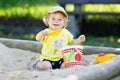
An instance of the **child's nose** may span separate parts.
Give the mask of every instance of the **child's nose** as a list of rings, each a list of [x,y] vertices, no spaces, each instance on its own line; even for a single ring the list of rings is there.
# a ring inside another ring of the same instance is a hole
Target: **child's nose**
[[[56,24],[58,21],[59,23],[59,19],[55,19]]]
[[[60,22],[58,21],[60,20],[55,20],[56,23]]]

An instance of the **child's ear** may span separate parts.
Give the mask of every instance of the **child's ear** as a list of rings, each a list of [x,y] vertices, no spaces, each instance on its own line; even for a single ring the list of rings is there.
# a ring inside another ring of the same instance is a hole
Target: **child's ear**
[[[49,20],[48,17],[46,17],[46,21],[47,25]]]
[[[66,28],[68,24],[69,20],[66,18],[65,17],[64,27],[62,28]]]

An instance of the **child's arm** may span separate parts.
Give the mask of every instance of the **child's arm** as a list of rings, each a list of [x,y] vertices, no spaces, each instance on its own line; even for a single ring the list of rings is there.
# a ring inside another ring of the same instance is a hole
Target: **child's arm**
[[[86,39],[85,40],[85,35],[81,35],[76,39],[74,39],[71,43],[71,45],[78,45],[85,41]]]
[[[46,30],[43,30],[38,33],[37,32],[36,39],[38,41],[39,41],[43,40],[48,33],[49,32],[45,29]]]

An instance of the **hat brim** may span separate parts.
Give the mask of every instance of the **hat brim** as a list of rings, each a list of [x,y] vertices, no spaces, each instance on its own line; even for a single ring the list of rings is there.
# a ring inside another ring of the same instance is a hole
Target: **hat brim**
[[[48,24],[46,18],[48,17],[44,16],[43,19],[42,19],[45,25],[48,26]]]

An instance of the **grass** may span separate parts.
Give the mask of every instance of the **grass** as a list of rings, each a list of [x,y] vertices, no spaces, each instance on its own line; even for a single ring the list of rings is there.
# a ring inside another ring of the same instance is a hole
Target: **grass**
[[[47,10],[48,11],[50,7],[57,5],[60,5],[57,2],[57,0],[30,0],[32,1],[28,0],[19,0],[21,1],[15,0],[0,0],[0,17],[4,17],[5,19],[1,18],[4,20],[7,20],[8,18],[29,16],[30,17],[37,19],[42,19],[43,16],[47,14]],[[82,44],[92,46],[110,47],[119,47],[120,45],[120,37],[118,36],[110,36],[98,37],[90,35],[86,35],[86,42]],[[97,12],[105,11],[112,12],[112,11],[116,12],[120,12],[120,5],[118,4],[116,5],[83,5],[82,8],[83,10],[88,11],[99,11]],[[0,31],[0,37],[7,38],[21,39],[28,40],[35,40],[35,34],[18,34],[11,32],[4,33],[6,32],[4,31]],[[96,20],[101,18],[109,20],[118,20],[115,18],[120,18],[118,17],[107,17],[93,16],[95,17],[91,16],[89,16],[86,18]],[[65,8],[69,11],[75,10],[74,9],[73,5],[70,4]]]
[[[1,17],[5,17],[7,20],[7,18],[18,17],[28,16],[32,17],[36,19],[36,18],[39,19],[40,19],[46,14],[50,7],[57,5],[58,5],[56,1],[57,0],[43,0],[45,1],[41,0],[31,0],[33,1],[25,0],[18,1],[16,0],[3,0],[5,1],[1,0],[0,3],[0,15]]]
[[[88,35],[86,37],[86,42],[82,44],[86,45],[93,46],[108,47],[119,48],[120,46],[120,37],[112,35],[113,36],[103,36],[105,37],[101,36],[102,37]]]
[[[47,10],[48,11],[50,7],[54,6],[59,5],[57,2],[57,0],[32,0],[33,1],[25,0],[18,1],[16,0],[1,0],[0,3],[0,17],[5,17],[7,20],[7,18],[18,17],[28,16],[36,19],[42,19],[43,16],[47,14]],[[95,12],[93,11],[102,12],[106,11],[111,12],[120,12],[120,5],[118,4],[108,4],[110,5],[101,4],[97,5],[99,4],[90,5],[92,4],[88,4],[86,5],[82,5],[82,10],[90,12]],[[91,19],[96,20],[102,19],[109,20],[114,20],[114,21],[119,17],[111,16],[113,17],[109,16],[89,16],[85,17],[89,20]],[[74,9],[74,8],[73,4],[68,4],[66,7],[67,11],[73,11]]]

